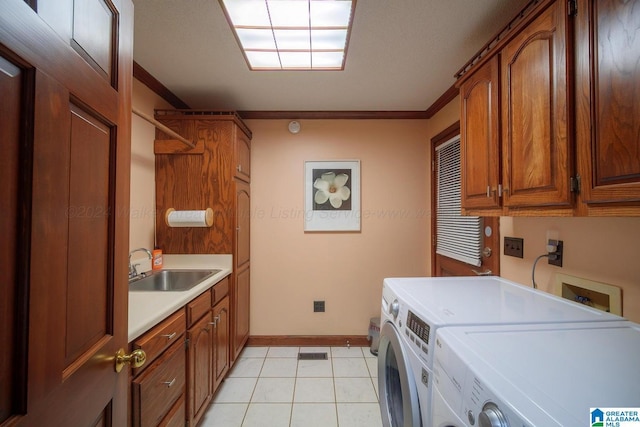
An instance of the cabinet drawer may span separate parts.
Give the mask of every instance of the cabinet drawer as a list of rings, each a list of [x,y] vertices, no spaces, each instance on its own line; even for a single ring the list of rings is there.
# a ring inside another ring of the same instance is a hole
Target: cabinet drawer
[[[186,308],[187,312],[187,328],[189,328],[196,322],[205,314],[209,311],[212,305],[212,299],[211,288],[187,304]]]
[[[185,393],[185,374],[186,352],[182,343],[178,342],[171,347],[139,376],[132,383],[133,394],[134,426],[157,426],[173,408],[174,403]]]
[[[141,349],[145,351],[147,359],[145,364],[140,368],[132,370],[132,375],[136,376],[146,369],[162,352],[175,342],[181,341],[186,329],[185,318],[185,314],[183,309],[181,309],[157,325],[144,335],[133,342],[132,349]]]
[[[213,305],[217,304],[221,300],[228,295],[229,291],[229,277],[225,277],[213,287]]]
[[[184,393],[173,406],[165,417],[159,425],[159,427],[184,427],[185,425],[186,414],[185,407],[185,398]]]

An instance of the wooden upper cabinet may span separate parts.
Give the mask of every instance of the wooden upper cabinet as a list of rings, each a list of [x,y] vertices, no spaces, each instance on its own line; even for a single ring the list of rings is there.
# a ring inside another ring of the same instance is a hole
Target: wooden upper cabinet
[[[576,27],[577,52],[576,81],[576,134],[578,142],[578,165],[581,178],[581,197],[590,214],[611,214],[640,215],[640,36],[640,0],[625,1],[579,0]]]
[[[489,208],[500,209],[501,203],[498,193],[498,187],[500,183],[500,157],[499,116],[499,67],[498,56],[494,56],[460,85],[461,103],[461,179],[462,203],[463,209],[485,209]]]
[[[574,142],[570,131],[572,123],[572,106],[568,72],[571,68],[572,54],[567,2],[547,0],[543,2],[531,2],[510,24],[500,37],[489,42],[485,48],[458,73],[461,99],[462,212],[466,214],[489,216],[512,215],[573,215],[575,203],[571,185],[575,170]]]
[[[570,182],[573,170],[573,159],[569,136],[569,93],[567,79],[568,38],[567,33],[567,13],[565,1],[555,1],[504,46],[501,53],[502,143],[503,165],[503,205],[507,208],[548,207],[571,207],[573,198],[570,188]]]

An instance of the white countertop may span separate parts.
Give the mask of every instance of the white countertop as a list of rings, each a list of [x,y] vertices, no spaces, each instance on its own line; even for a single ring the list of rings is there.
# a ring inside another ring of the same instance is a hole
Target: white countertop
[[[163,269],[220,269],[221,271],[189,290],[181,292],[143,291],[129,292],[128,319],[128,341],[130,342],[137,338],[190,301],[214,285],[232,272],[232,255],[175,255],[163,254]]]

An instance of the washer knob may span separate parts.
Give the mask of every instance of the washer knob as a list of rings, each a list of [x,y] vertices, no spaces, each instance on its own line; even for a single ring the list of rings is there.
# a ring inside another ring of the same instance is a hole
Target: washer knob
[[[479,427],[510,427],[504,415],[498,407],[493,402],[489,402],[484,405],[482,412],[478,415]]]
[[[394,319],[398,317],[400,306],[398,301],[396,298],[391,304],[389,308],[389,312],[394,318]]]

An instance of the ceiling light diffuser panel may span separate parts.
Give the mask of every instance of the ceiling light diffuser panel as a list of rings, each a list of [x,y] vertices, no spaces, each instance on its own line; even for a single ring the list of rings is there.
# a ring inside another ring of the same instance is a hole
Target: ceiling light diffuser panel
[[[256,70],[344,70],[347,49],[356,0],[219,0],[250,69]]]

